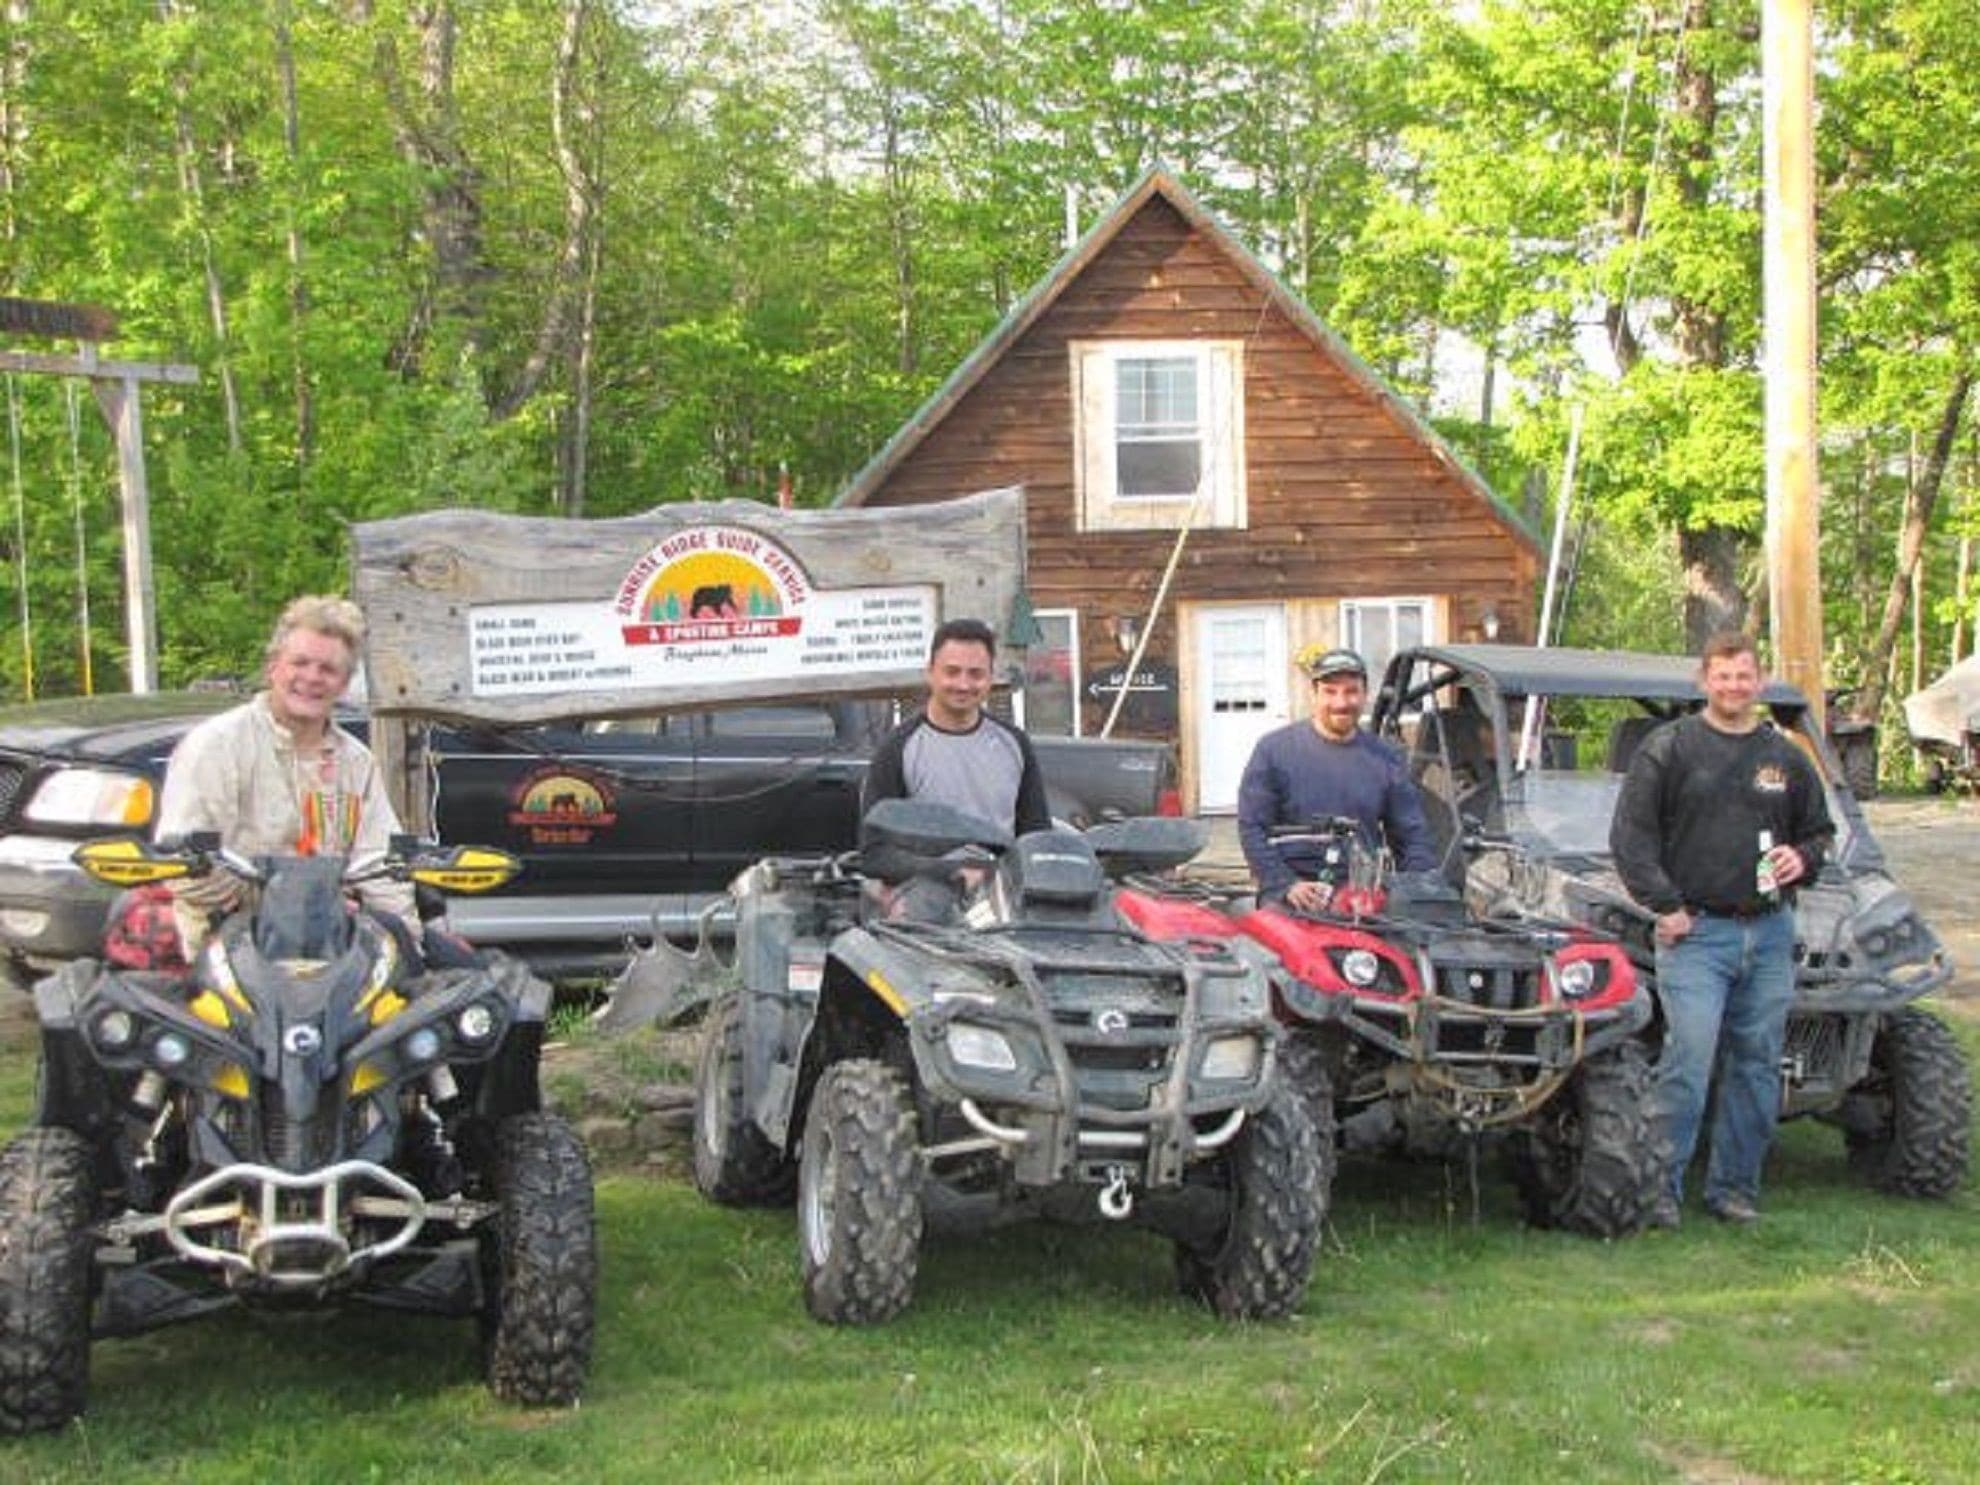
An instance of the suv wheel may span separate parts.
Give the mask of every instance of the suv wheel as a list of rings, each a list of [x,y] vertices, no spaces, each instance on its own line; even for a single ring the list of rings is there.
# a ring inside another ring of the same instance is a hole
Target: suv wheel
[[[588,1372],[594,1334],[597,1276],[592,1176],[582,1143],[564,1120],[552,1114],[516,1116],[501,1123],[496,1135],[494,1190],[501,1207],[483,1239],[488,1298],[482,1319],[489,1387],[504,1401],[531,1406],[568,1406],[579,1400]]]
[[[35,1128],[20,1134],[0,1155],[0,1431],[15,1434],[60,1428],[83,1412],[87,1389],[92,1247],[89,1230],[96,1197],[90,1144],[67,1128]]]
[[[1886,1016],[1875,1035],[1869,1074],[1848,1095],[1853,1112],[1868,1117],[1850,1119],[1847,1140],[1852,1167],[1875,1188],[1897,1195],[1932,1198],[1947,1197],[1964,1182],[1969,1162],[1970,1118],[1970,1074],[1964,1053],[1948,1027],[1936,1017],[1912,1006]]]
[[[798,1224],[805,1299],[812,1316],[832,1324],[869,1324],[890,1320],[909,1304],[915,1283],[923,1224],[920,1155],[907,1085],[899,1073],[877,1060],[851,1060],[835,1063],[821,1075],[809,1107],[798,1174]]]
[[[1512,1151],[1514,1175],[1534,1227],[1565,1229],[1598,1238],[1621,1237],[1641,1230],[1653,1207],[1666,1172],[1654,1125],[1651,1070],[1639,1043],[1626,1040],[1609,1051],[1588,1059],[1515,1136]]]
[[[1226,1319],[1276,1319],[1290,1315],[1303,1300],[1310,1278],[1325,1200],[1317,1168],[1316,1143],[1309,1118],[1300,1101],[1283,1082],[1277,1082],[1223,1157],[1205,1164],[1211,1177],[1222,1179],[1230,1210],[1220,1243],[1200,1247],[1179,1241],[1175,1247],[1179,1288]]]
[[[762,1134],[748,1114],[743,1069],[741,1000],[733,993],[716,1002],[708,1016],[699,1053],[694,1086],[693,1163],[695,1185],[709,1199],[727,1205],[780,1204],[790,1200],[795,1173],[792,1163]]]

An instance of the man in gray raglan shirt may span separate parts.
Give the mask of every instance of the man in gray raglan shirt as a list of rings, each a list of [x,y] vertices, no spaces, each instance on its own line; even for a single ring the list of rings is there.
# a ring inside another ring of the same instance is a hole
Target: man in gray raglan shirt
[[[887,797],[927,799],[967,811],[1022,834],[1051,827],[1045,790],[1031,742],[1022,730],[998,719],[983,708],[992,684],[996,637],[979,619],[953,619],[940,625],[933,638],[927,670],[929,694],[924,710],[898,728],[878,747],[865,777],[861,813]]]

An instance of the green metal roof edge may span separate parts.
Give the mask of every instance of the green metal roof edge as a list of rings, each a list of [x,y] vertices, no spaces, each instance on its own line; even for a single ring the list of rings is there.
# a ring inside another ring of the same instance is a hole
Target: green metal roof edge
[[[1164,164],[1150,165],[1109,211],[1075,242],[900,427],[833,500],[832,505],[860,505],[891,469],[941,421],[936,413],[960,400],[1012,343],[1042,315],[1104,245],[1112,240],[1151,195],[1162,194],[1195,228],[1215,240],[1273,303],[1382,405],[1389,409],[1462,483],[1484,499],[1514,533],[1538,553],[1545,549],[1541,534],[1458,451],[1212,213],[1208,211]]]

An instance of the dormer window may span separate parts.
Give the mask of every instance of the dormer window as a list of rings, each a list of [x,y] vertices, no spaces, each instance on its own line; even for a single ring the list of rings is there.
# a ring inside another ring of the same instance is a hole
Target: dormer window
[[[1075,444],[1080,530],[1175,529],[1192,522],[1200,527],[1244,527],[1242,346],[1236,341],[1108,341],[1071,344],[1076,423]]]

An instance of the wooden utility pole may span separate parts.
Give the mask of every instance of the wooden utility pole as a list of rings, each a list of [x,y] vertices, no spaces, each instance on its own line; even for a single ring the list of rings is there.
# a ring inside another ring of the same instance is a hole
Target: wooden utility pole
[[[0,371],[86,377],[117,445],[121,496],[124,577],[130,691],[138,695],[157,690],[157,645],[146,470],[144,461],[140,387],[145,381],[192,385],[200,379],[196,366],[101,360],[96,342],[116,338],[116,318],[100,307],[18,299],[0,299],[0,332],[77,339],[79,351],[73,356],[0,351]]]
[[[1803,692],[1815,709],[1818,725],[1824,720],[1822,611],[1819,557],[1819,491],[1816,431],[1816,333],[1813,132],[1813,0],[1763,0],[1764,228],[1764,350],[1767,517],[1766,542],[1770,626],[1777,672]]]

